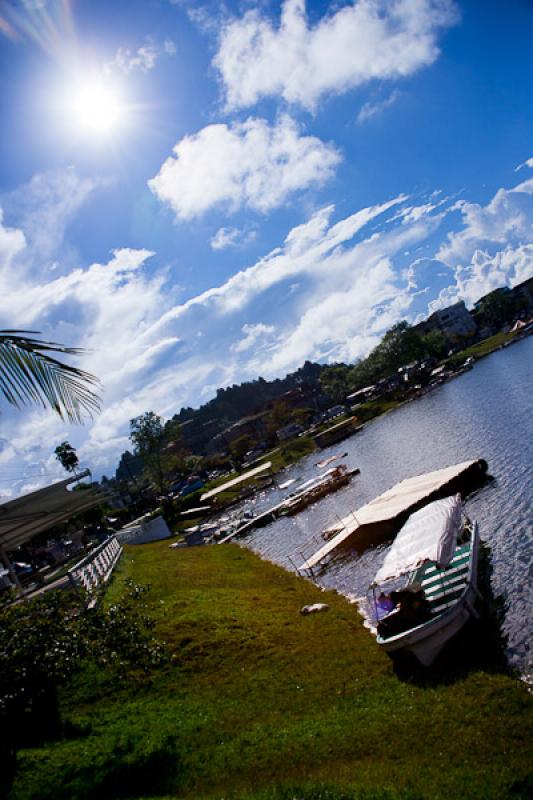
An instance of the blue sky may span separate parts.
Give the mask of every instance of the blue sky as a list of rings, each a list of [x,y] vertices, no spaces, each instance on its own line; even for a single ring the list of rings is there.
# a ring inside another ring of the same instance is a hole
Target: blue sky
[[[531,38],[533,7],[525,0],[490,2],[439,0],[361,0],[355,2],[195,3],[184,0],[143,0],[118,3],[59,0],[22,0],[0,5],[0,106],[2,113],[0,181],[0,327],[40,330],[46,338],[89,349],[80,364],[101,377],[104,388],[103,413],[80,429],[66,425],[50,413],[32,409],[16,412],[3,405],[0,423],[0,497],[24,492],[61,476],[52,451],[65,437],[79,448],[81,460],[98,475],[111,474],[127,441],[128,419],[150,408],[165,417],[210,399],[218,387],[260,376],[271,378],[297,368],[304,360],[353,361],[367,353],[389,326],[403,317],[412,321],[460,298],[469,305],[495,286],[520,282],[533,274],[533,126]]]

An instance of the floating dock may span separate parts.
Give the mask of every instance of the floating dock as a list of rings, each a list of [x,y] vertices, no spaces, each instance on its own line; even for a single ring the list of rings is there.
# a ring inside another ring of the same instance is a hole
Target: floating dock
[[[487,463],[482,459],[469,461],[404,480],[356,511],[352,513],[324,532],[333,537],[298,567],[298,572],[311,573],[338,549],[354,546],[363,548],[392,538],[405,522],[410,514],[432,501],[457,493],[464,495],[481,486],[486,479]]]
[[[229,534],[217,543],[224,544],[254,528],[263,527],[283,515],[289,513],[296,513],[307,505],[315,502],[330,493],[347,484],[352,477],[360,473],[359,468],[344,471],[341,475],[342,480],[335,480],[335,475],[340,469],[336,467],[302,485],[301,490],[296,492],[276,505],[247,521],[237,529]],[[293,504],[299,501],[304,501],[308,494],[308,503],[302,502],[302,508],[290,508]],[[311,497],[312,492],[318,489],[318,495]]]

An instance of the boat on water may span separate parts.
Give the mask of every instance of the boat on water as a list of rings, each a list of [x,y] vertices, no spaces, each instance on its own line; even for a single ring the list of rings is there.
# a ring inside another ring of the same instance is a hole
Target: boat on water
[[[475,605],[481,598],[477,585],[477,569],[479,549],[479,535],[477,523],[469,520],[464,511],[461,496],[457,494],[433,502],[412,514],[398,534],[371,586],[372,602],[378,644],[393,657],[407,652],[413,654],[422,665],[430,666],[448,641],[462,628],[469,618],[479,616]]]
[[[331,463],[342,458],[347,458],[349,453],[345,452],[344,453],[340,453],[332,455],[325,459],[316,463],[315,466],[316,468],[323,469]]]
[[[403,480],[365,505],[350,513],[321,532],[325,543],[311,555],[305,557],[303,562],[296,568],[300,574],[314,575],[314,569],[322,569],[337,552],[357,550],[361,552],[368,547],[377,545],[393,539],[411,514],[434,500],[459,493],[465,496],[484,485],[489,479],[487,472],[488,464],[483,458],[464,462]],[[301,548],[294,557],[303,556]],[[317,544],[314,537],[308,544]]]
[[[331,468],[321,475],[302,484],[284,500],[280,507],[279,511],[280,515],[292,515],[299,512],[328,494],[335,491],[349,483],[352,476],[359,473],[359,469],[348,470],[346,464],[342,464]]]

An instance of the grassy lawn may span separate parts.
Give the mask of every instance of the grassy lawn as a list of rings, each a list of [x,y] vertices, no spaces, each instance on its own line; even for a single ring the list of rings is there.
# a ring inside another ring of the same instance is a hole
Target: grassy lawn
[[[358,406],[356,413],[361,422],[366,422],[391,410],[399,406],[404,400],[377,400],[369,401]]]
[[[269,458],[272,462],[272,471],[277,472],[293,463],[317,450],[316,445],[311,435],[302,435],[302,436],[289,440],[281,444],[279,448]]]
[[[130,674],[113,683],[103,672],[83,672],[62,696],[63,716],[69,721],[70,737],[20,752],[20,767],[10,800],[77,798],[246,798],[280,800],[431,800],[531,798],[527,775],[531,765],[532,703],[524,685],[505,675],[474,668],[439,680],[400,679],[361,622],[354,607],[335,592],[326,592],[234,545],[172,550],[164,543],[127,548],[108,594],[107,603],[119,597],[127,577],[152,585],[149,601],[158,636],[168,644],[170,662],[148,674]],[[303,617],[298,612],[303,604],[319,601],[330,604],[329,612]]]
[[[448,363],[457,364],[461,363],[467,358],[471,356],[475,358],[480,358],[489,354],[500,347],[507,342],[513,340],[516,335],[515,333],[506,333],[500,332],[493,336],[483,340],[476,344],[461,351],[448,359]]]

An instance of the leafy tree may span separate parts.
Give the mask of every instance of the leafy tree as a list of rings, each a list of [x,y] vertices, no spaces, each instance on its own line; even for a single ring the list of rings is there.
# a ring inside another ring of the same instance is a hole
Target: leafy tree
[[[140,455],[145,466],[145,471],[150,479],[157,487],[161,494],[165,493],[166,483],[166,473],[172,467],[174,460],[172,456],[164,452],[168,442],[162,418],[152,411],[150,411],[130,420],[130,437],[136,454]]]
[[[512,320],[515,310],[515,303],[513,298],[510,293],[500,290],[496,290],[485,296],[476,306],[476,315],[481,324],[498,328]]]
[[[423,357],[424,351],[420,336],[410,326],[405,320],[393,326],[385,335],[380,343],[373,352],[380,369],[389,373],[395,371],[400,367]]]
[[[244,435],[233,441],[230,446],[230,452],[234,461],[239,468],[242,464],[246,453],[252,448],[254,441],[250,435],[244,433]]]
[[[197,472],[202,469],[203,463],[203,457],[190,453],[185,456],[185,469],[188,475]]]
[[[443,333],[438,330],[433,330],[421,337],[421,340],[425,351],[424,355],[440,358],[446,355],[449,348],[449,342]]]
[[[301,407],[293,410],[291,414],[291,421],[305,428],[309,424],[310,420],[313,415],[313,410],[308,407]]]
[[[70,444],[68,441],[64,441],[60,445],[56,447],[54,452],[57,460],[58,460],[66,471],[74,473],[79,465],[79,460],[75,449]]]
[[[348,366],[342,364],[340,365],[333,365],[324,369],[320,376],[319,382],[323,390],[335,403],[342,403],[349,392],[349,384],[348,382],[350,370]]]
[[[43,341],[28,336],[33,331],[0,330],[0,390],[7,402],[18,408],[22,406],[36,403],[51,408],[62,418],[74,423],[82,424],[84,413],[91,417],[100,410],[100,398],[96,391],[100,382],[96,377],[80,369],[64,363],[48,353],[58,353],[77,356],[82,354],[83,350]]]
[[[421,359],[426,354],[422,338],[406,321],[401,321],[393,326],[384,336],[380,343],[372,350],[368,357],[354,366],[349,377],[352,391],[357,390],[388,376],[406,364]]]
[[[121,481],[126,483],[130,481],[137,482],[136,480],[142,473],[144,469],[142,458],[138,455],[133,455],[130,451],[126,450],[121,456],[119,463],[117,467],[115,476],[117,480]]]
[[[274,403],[272,410],[266,422],[266,428],[267,436],[274,441],[276,438],[276,431],[288,424],[290,417],[289,407],[285,401],[281,400]]]

